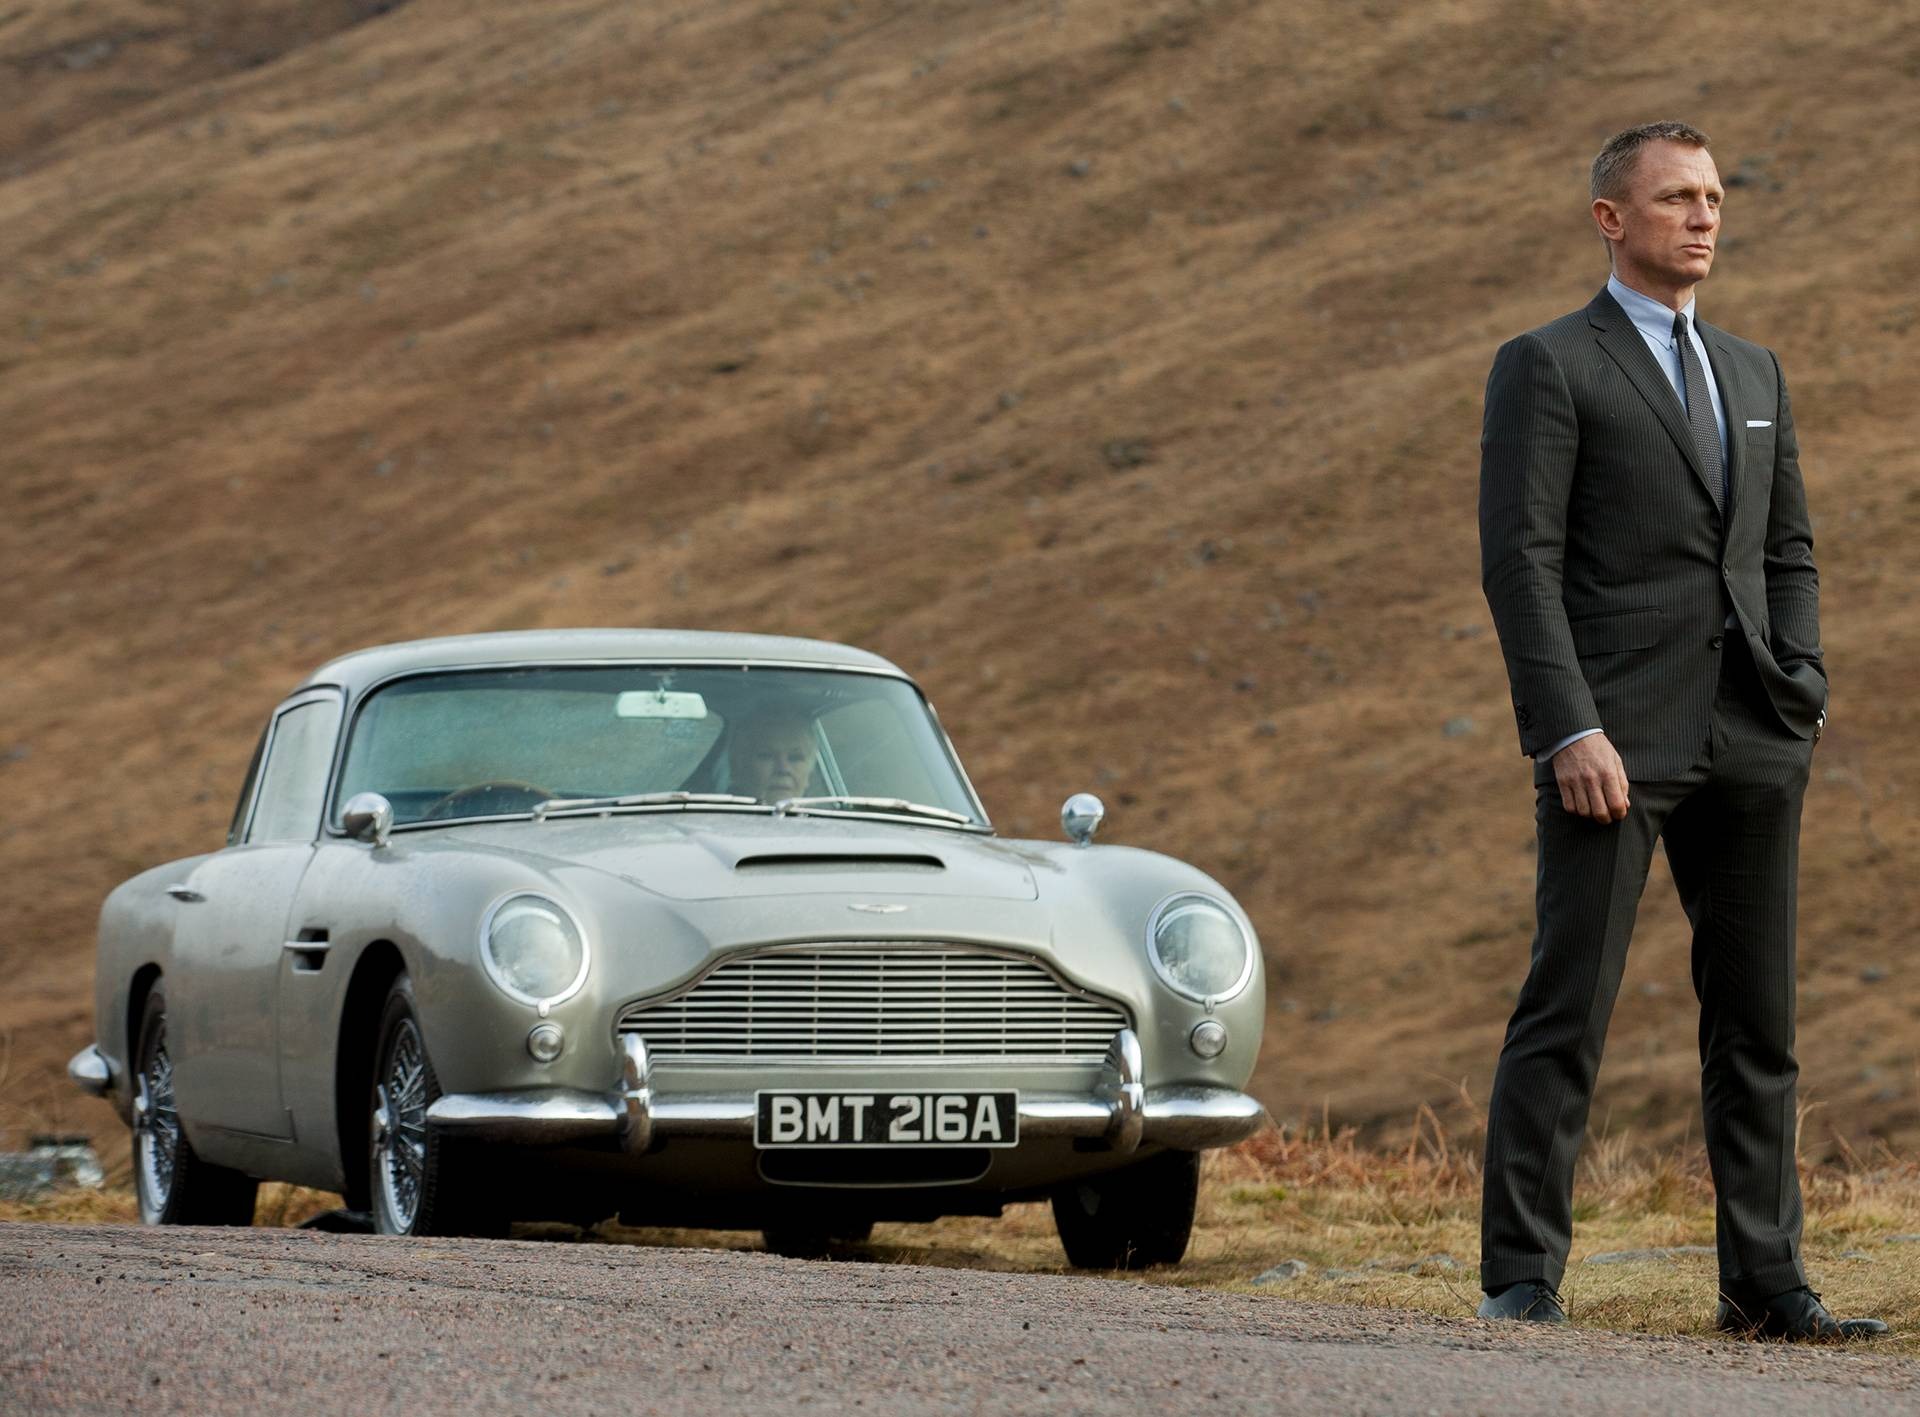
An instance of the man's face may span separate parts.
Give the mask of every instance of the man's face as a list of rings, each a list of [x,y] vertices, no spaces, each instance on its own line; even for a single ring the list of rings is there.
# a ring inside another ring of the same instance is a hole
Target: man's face
[[[731,750],[730,762],[733,792],[753,796],[765,804],[804,794],[814,760],[814,736],[810,725],[802,721],[751,723],[742,728]]]
[[[1724,193],[1713,160],[1706,149],[1662,139],[1643,146],[1630,176],[1627,193],[1621,200],[1596,199],[1593,212],[1612,245],[1616,271],[1629,285],[1648,284],[1662,290],[1687,289],[1705,279],[1712,265],[1720,222],[1720,208]]]

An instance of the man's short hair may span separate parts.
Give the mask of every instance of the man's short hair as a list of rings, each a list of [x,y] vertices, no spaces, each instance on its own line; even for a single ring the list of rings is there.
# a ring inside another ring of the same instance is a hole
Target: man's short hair
[[[1626,194],[1631,174],[1641,149],[1650,142],[1671,141],[1703,149],[1710,147],[1708,135],[1689,124],[1677,121],[1662,121],[1641,125],[1621,131],[1608,139],[1591,163],[1590,195],[1593,200],[1620,201]]]

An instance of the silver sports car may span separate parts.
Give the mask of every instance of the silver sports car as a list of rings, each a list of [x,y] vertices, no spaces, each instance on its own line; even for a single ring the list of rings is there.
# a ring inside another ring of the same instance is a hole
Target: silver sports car
[[[1145,850],[1090,845],[1102,808],[1090,795],[1068,799],[1061,843],[998,838],[930,706],[904,672],[870,653],[805,639],[652,631],[535,631],[438,639],[370,649],[327,663],[276,708],[255,752],[224,848],[141,873],[111,893],[100,918],[96,1043],[69,1064],[78,1085],[111,1099],[133,1129],[137,1196],[147,1223],[249,1223],[260,1178],[337,1190],[384,1233],[486,1233],[516,1218],[762,1228],[771,1247],[798,1254],[863,1237],[874,1221],[995,1213],[1008,1201],[1050,1198],[1069,1259],[1089,1268],[1174,1263],[1186,1251],[1201,1151],[1252,1135],[1265,1115],[1243,1089],[1260,1046],[1264,988],[1260,948],[1245,914],[1220,885],[1192,867]]]

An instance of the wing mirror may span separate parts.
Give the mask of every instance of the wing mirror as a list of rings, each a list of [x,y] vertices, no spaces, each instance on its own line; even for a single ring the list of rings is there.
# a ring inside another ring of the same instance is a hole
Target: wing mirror
[[[378,848],[388,845],[393,821],[393,807],[387,798],[377,792],[363,792],[355,795],[345,805],[342,817],[342,828],[350,838]]]
[[[1064,832],[1078,847],[1088,846],[1104,818],[1104,805],[1098,797],[1089,793],[1077,793],[1067,799],[1061,810],[1061,821]]]

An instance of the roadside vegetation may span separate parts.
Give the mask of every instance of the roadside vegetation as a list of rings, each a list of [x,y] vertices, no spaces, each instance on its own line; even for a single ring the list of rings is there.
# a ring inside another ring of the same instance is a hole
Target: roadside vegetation
[[[1479,1183],[1477,1127],[1452,1136],[1436,1114],[1423,1109],[1413,1139],[1397,1150],[1365,1146],[1351,1129],[1278,1129],[1208,1159],[1193,1243],[1183,1266],[1133,1276],[1140,1282],[1216,1288],[1279,1298],[1406,1308],[1454,1318],[1470,1317],[1479,1297],[1476,1273]],[[1635,1146],[1627,1136],[1602,1136],[1589,1143],[1576,1196],[1577,1242],[1562,1292],[1576,1324],[1621,1331],[1710,1337],[1716,1271],[1711,1181],[1698,1143],[1660,1152]],[[1842,1150],[1842,1160],[1805,1170],[1807,1263],[1815,1286],[1837,1312],[1883,1316],[1897,1331],[1874,1352],[1920,1355],[1920,1160]],[[1021,1205],[997,1220],[956,1218],[929,1225],[880,1224],[869,1242],[837,1251],[845,1258],[1030,1272],[1067,1271],[1046,1205]],[[135,1222],[137,1215],[123,1160],[100,1191],[68,1191],[35,1202],[0,1202],[0,1219],[92,1224]],[[758,1233],[638,1229],[607,1222],[584,1236],[570,1226],[518,1226],[524,1238],[757,1249]],[[255,1224],[291,1225],[340,1203],[327,1193],[272,1184],[263,1186]]]

